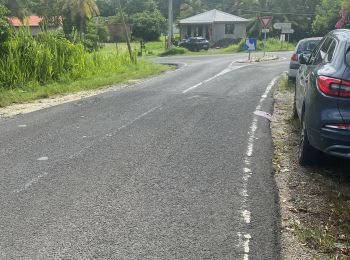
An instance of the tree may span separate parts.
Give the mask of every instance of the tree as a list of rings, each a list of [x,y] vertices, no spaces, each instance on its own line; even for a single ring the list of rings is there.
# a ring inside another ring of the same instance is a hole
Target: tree
[[[331,30],[335,29],[335,26],[338,20],[340,19],[339,14],[340,8],[341,10],[343,0],[322,0],[320,4],[320,5],[317,6],[316,11],[316,16],[314,20],[312,25],[314,33],[321,35],[323,35],[327,33]]]
[[[197,14],[201,13],[206,10],[201,0],[187,0],[185,3],[181,4],[180,9],[180,19],[186,18]]]
[[[133,36],[140,38],[141,38],[146,41],[149,41],[158,40],[162,32],[164,32],[166,28],[166,20],[162,15],[159,10],[156,10],[152,12],[148,11],[145,11],[141,13],[137,13],[132,16],[133,28]]]
[[[4,5],[0,4],[0,45],[8,39],[10,35],[10,26],[8,22],[8,21],[5,16],[9,12],[7,8]]]
[[[100,15],[103,17],[114,16],[116,13],[116,5],[115,1],[111,0],[96,0],[96,3],[100,12]]]
[[[65,13],[64,28],[66,33],[71,31],[75,28],[78,32],[81,40],[83,40],[83,36],[86,29],[87,24],[92,17],[99,14],[99,10],[95,0],[63,0],[63,9]]]
[[[62,21],[61,19],[62,13],[62,7],[63,3],[61,1],[57,0],[32,0],[32,4],[31,9],[34,13],[43,18],[41,24],[45,32],[49,26],[56,26],[61,25]]]
[[[156,2],[153,0],[130,0],[129,2],[128,0],[125,6],[125,11],[130,15],[137,14],[135,13],[140,13],[145,11],[154,12],[157,8]]]
[[[30,5],[29,0],[0,0],[0,4],[3,4],[9,11],[9,15],[18,17],[22,19],[27,15],[30,14]]]

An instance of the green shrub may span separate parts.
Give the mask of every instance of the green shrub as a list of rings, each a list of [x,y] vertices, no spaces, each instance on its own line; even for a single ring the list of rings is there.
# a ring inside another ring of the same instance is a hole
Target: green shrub
[[[180,55],[185,54],[189,51],[187,49],[179,47],[173,47],[160,54],[158,55],[161,56],[165,56]]]
[[[145,11],[141,13],[137,13],[132,16],[133,30],[133,37],[137,38],[142,39],[145,41],[153,41],[158,40],[161,34],[166,28],[166,20],[158,10],[156,10],[152,12],[148,11]]]

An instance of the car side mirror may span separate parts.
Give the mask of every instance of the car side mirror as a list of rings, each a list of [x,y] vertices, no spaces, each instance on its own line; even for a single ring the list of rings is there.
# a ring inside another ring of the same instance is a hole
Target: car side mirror
[[[303,65],[306,65],[308,62],[306,58],[303,54],[300,54],[299,57],[299,63]]]

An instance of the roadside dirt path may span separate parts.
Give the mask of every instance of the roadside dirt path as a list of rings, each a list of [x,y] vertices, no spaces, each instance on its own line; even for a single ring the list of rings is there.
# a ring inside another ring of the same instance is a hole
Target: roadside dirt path
[[[350,259],[350,169],[349,162],[325,156],[319,166],[306,168],[300,167],[297,162],[297,156],[299,137],[298,121],[292,118],[292,108],[294,91],[293,87],[289,86],[283,78],[282,82],[275,94],[274,118],[271,127],[275,149],[274,162],[277,183],[280,195],[280,201],[282,220],[282,244],[284,259]]]

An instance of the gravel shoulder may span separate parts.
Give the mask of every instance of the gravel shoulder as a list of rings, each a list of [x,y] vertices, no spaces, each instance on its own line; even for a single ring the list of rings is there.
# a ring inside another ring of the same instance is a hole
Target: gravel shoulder
[[[274,95],[275,102],[274,109],[274,117],[271,127],[275,151],[273,160],[276,182],[278,187],[282,220],[281,229],[281,239],[283,259],[350,259],[350,166],[348,161],[324,156],[317,167],[302,168],[297,161],[297,157],[299,134],[299,121],[292,118],[292,108],[294,93],[294,86],[286,80],[286,77],[282,77],[280,84]]]

